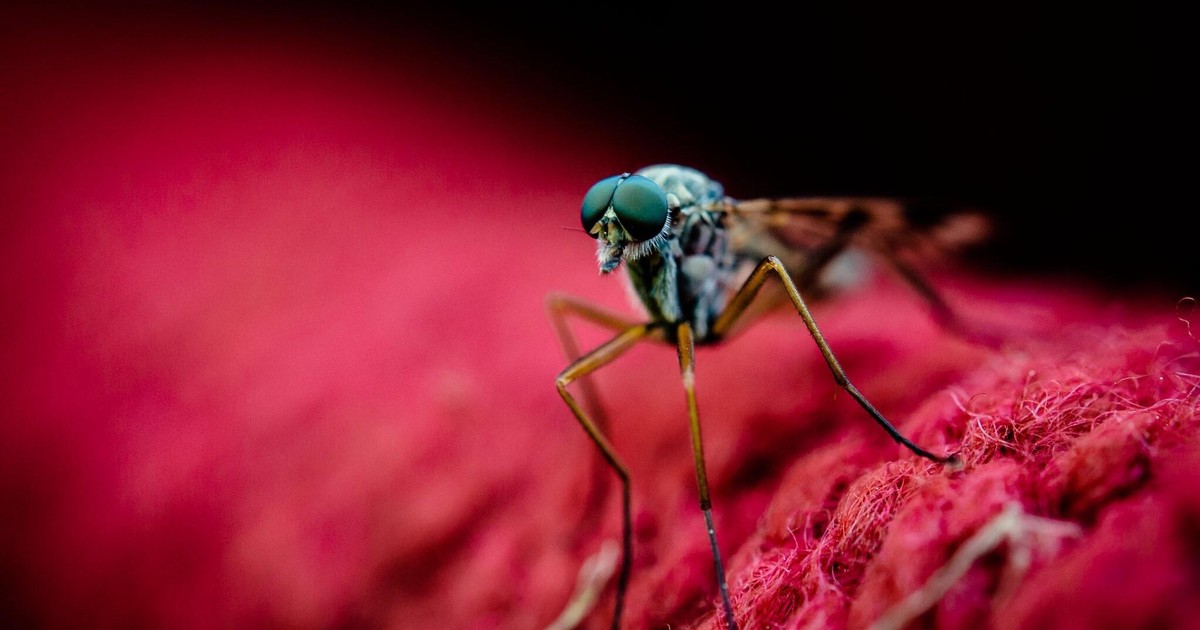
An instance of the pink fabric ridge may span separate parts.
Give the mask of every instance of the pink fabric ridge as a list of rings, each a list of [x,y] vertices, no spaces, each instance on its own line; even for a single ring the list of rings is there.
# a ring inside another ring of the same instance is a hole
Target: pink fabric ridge
[[[833,324],[833,349],[854,357],[847,371],[869,398],[876,393],[911,438],[936,452],[957,451],[965,466],[957,472],[919,458],[893,444],[854,404],[818,381],[829,374],[816,356],[803,372],[817,375],[817,391],[798,417],[750,412],[732,451],[716,447],[714,497],[736,615],[744,628],[1001,628],[1192,627],[1200,595],[1193,562],[1198,493],[1189,471],[1200,455],[1196,438],[1199,347],[1186,315],[1188,300],[1153,313],[1108,313],[1069,291],[1049,291],[1023,303],[1050,328],[1015,330],[995,347],[978,346],[914,322],[899,339]],[[684,498],[669,530],[661,521],[639,552],[630,596],[629,627],[724,628],[703,535],[696,506]],[[858,312],[882,312],[907,298],[892,285],[829,307],[823,320],[851,327],[870,324]],[[965,305],[1011,314],[1021,310],[1000,291],[979,284]],[[750,476],[748,469],[776,471],[769,477]],[[587,627],[605,627],[603,611]],[[746,383],[730,387],[736,398]],[[684,482],[682,466],[672,477]],[[741,379],[756,382],[756,370]],[[866,371],[865,386],[854,376]]]

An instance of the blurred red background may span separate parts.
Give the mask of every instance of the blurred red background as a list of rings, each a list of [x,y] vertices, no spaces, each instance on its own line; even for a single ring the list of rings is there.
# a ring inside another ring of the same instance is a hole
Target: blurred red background
[[[412,23],[383,43],[369,28],[195,10],[58,12],[52,8],[15,11],[4,29],[2,172],[4,334],[0,472],[3,545],[0,604],[13,625],[27,627],[271,627],[530,628],[549,622],[566,600],[587,547],[572,544],[593,452],[551,384],[564,362],[542,309],[545,294],[562,289],[625,310],[624,290],[596,275],[591,245],[575,226],[580,195],[599,177],[675,157],[654,135],[616,133],[622,116],[580,101],[546,106],[537,84],[506,84],[479,55]],[[805,426],[756,436],[736,419],[757,417],[766,431],[834,389],[812,365],[816,353],[795,327],[785,325],[757,334],[716,362],[701,352],[700,387],[714,478],[735,477],[744,489],[726,534],[731,547],[748,537],[769,501],[769,485],[784,465],[724,471],[733,451],[779,455],[777,441],[832,434]],[[826,328],[848,367],[890,411],[907,412],[984,355],[940,336],[908,293],[884,290],[858,310],[832,304]],[[663,422],[625,425],[631,468],[646,475],[644,501],[691,509],[693,488],[673,352],[638,349],[602,385],[622,393],[619,405]],[[649,580],[659,583],[673,566],[706,567],[703,536],[687,536]],[[642,518],[642,537],[681,524],[699,535],[698,513]],[[814,375],[801,389],[770,399],[720,384],[747,381],[785,392],[797,372]],[[929,376],[917,388],[893,381],[877,359],[882,354]],[[852,433],[888,446],[852,408],[841,404]],[[618,530],[611,510],[588,544]],[[695,576],[689,597],[703,599],[711,583]],[[893,327],[874,332],[882,308]],[[780,349],[777,334],[796,335],[795,344]],[[764,363],[770,372],[748,374],[745,366]]]
[[[478,521],[530,509],[528,459],[567,460],[578,435],[551,383],[562,362],[541,302],[551,288],[590,289],[620,305],[623,293],[598,284],[589,244],[574,231],[580,192],[626,157],[603,144],[600,130],[529,118],[485,77],[465,73],[432,44],[407,41],[412,58],[381,61],[355,45],[353,33],[325,33],[310,23],[266,28],[181,15],[45,13],[5,28],[4,286],[3,549],[4,614],[25,627],[326,627],[402,615],[401,627],[458,627],[494,607],[513,609],[499,583],[515,567],[538,562],[529,540],[490,547]],[[429,593],[441,592],[433,608],[421,608]]]

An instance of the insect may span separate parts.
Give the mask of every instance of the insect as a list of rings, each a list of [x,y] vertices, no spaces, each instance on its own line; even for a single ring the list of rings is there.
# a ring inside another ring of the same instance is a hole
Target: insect
[[[580,212],[583,229],[596,240],[599,271],[608,275],[624,265],[629,285],[649,319],[634,322],[567,295],[554,294],[547,301],[553,324],[570,362],[555,380],[560,395],[622,485],[622,555],[618,571],[612,628],[619,629],[631,573],[632,539],[632,505],[630,473],[606,436],[607,422],[588,377],[641,341],[663,342],[677,348],[701,509],[704,515],[726,626],[737,628],[714,526],[695,390],[694,347],[729,339],[763,313],[791,304],[802,320],[837,382],[894,440],[919,456],[938,463],[957,465],[955,455],[936,455],[913,443],[892,425],[850,381],[815,322],[802,294],[818,295],[832,288],[824,274],[837,259],[853,249],[868,249],[889,262],[930,303],[936,316],[951,327],[957,320],[935,290],[899,254],[902,249],[918,244],[921,237],[906,224],[902,205],[887,199],[816,198],[735,200],[725,195],[722,185],[697,170],[679,165],[660,164],[600,180],[585,194]],[[613,331],[613,338],[582,354],[566,322],[571,315]],[[568,387],[578,381],[579,397]]]

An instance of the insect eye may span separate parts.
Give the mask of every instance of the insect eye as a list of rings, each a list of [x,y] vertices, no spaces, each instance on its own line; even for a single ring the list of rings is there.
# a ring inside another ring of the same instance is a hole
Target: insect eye
[[[618,185],[626,175],[620,175],[604,179],[592,186],[586,194],[583,201],[581,215],[583,227],[588,233],[602,217],[612,203],[613,197]]]
[[[648,240],[659,234],[665,225],[669,211],[666,195],[658,184],[643,176],[625,174],[607,178],[594,185],[585,196],[582,206],[581,218],[584,229],[590,232],[611,205],[625,231],[638,241]]]
[[[661,187],[653,181],[643,176],[633,175],[622,181],[613,194],[612,205],[623,227],[638,241],[644,241],[653,238],[662,231],[668,215],[668,202],[665,194]]]

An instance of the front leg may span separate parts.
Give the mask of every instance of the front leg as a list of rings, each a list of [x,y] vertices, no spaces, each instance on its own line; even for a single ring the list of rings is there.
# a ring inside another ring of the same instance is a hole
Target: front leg
[[[625,330],[607,342],[575,361],[560,373],[555,382],[558,392],[584,430],[599,450],[602,456],[620,480],[622,489],[622,557],[618,576],[616,601],[612,623],[613,630],[619,630],[630,574],[632,558],[632,512],[630,479],[628,471],[603,431],[569,391],[568,386],[575,381],[587,376],[616,359],[639,341],[654,338],[661,338],[661,328],[654,328],[649,325],[635,325]]]
[[[568,324],[568,317],[573,316],[617,333],[635,326],[635,322],[579,298],[555,292],[546,298],[546,307],[560,345],[568,362],[573,363],[581,357],[578,340]],[[599,511],[608,493],[610,478],[604,465],[597,461],[591,467],[589,486],[580,516],[580,526],[577,531],[583,533],[582,524]],[[579,378],[578,384],[580,397],[583,407],[600,432],[607,431],[609,424],[605,409],[591,374]]]

